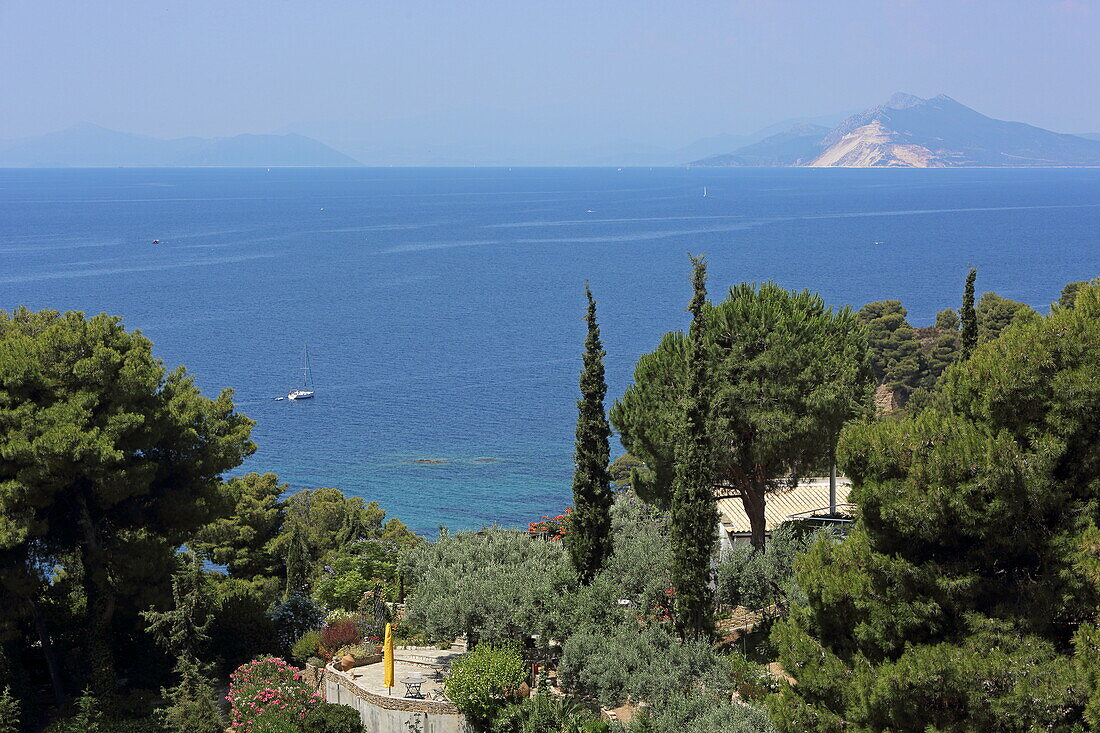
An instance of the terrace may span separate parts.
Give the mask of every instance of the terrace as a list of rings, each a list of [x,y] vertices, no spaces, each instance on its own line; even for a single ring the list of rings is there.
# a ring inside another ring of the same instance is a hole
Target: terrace
[[[409,725],[419,725],[424,733],[459,733],[463,726],[463,719],[457,708],[443,697],[443,676],[453,660],[464,653],[465,649],[399,648],[395,650],[394,688],[387,688],[384,683],[384,667],[379,656],[367,664],[342,671],[329,664],[323,671],[324,697],[329,702],[346,705],[359,711],[366,729],[380,733],[407,733]],[[422,678],[421,698],[406,697],[406,686],[399,681],[411,677]]]

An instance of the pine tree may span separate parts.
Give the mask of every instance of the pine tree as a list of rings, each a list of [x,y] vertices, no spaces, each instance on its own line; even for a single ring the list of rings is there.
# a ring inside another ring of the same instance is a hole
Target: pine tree
[[[977,270],[971,267],[966,280],[961,315],[962,330],[960,336],[961,340],[962,360],[968,359],[978,343],[978,329],[977,316],[975,308],[975,283]]]
[[[206,588],[205,577],[201,559],[193,555],[187,560],[187,565],[172,577],[173,595],[173,608],[167,611],[159,612],[151,610],[141,613],[147,624],[147,630],[169,653],[180,658],[198,659],[203,647],[209,642],[209,629],[213,619],[211,611],[212,603]]]
[[[63,730],[67,733],[101,733],[106,727],[100,707],[90,688],[86,688],[76,702],[77,713],[67,721]]]
[[[604,400],[607,390],[603,360],[604,355],[596,315],[596,305],[587,283],[585,290],[588,303],[586,315],[587,331],[580,382],[581,397],[578,401],[573,488],[574,503],[565,540],[574,565],[583,583],[588,584],[599,570],[610,550],[610,508],[612,501],[609,468],[610,455],[609,440],[611,432],[604,408]]]
[[[710,450],[706,421],[707,409],[706,380],[706,263],[702,257],[693,257],[693,296],[688,307],[693,316],[689,334],[687,377],[683,399],[683,423],[677,448],[671,507],[672,576],[676,622],[683,637],[701,637],[709,632],[711,600],[712,593],[709,582],[711,557],[715,541],[717,518],[714,500]]]
[[[5,687],[0,693],[0,733],[19,733],[20,729],[20,711],[18,702],[12,694],[10,687]]]
[[[815,293],[786,291],[773,283],[735,285],[724,302],[706,306],[706,365],[696,367],[706,379],[704,394],[714,482],[741,500],[750,523],[754,548],[763,549],[766,542],[766,505],[769,495],[794,486],[801,477],[830,464],[833,436],[869,403],[872,377],[865,330],[850,309],[832,310]],[[638,359],[633,384],[609,412],[626,450],[644,462],[644,469],[631,470],[632,488],[643,500],[671,509],[678,464],[683,423],[685,387],[689,380],[690,335],[678,331],[665,334],[656,350]]]
[[[170,733],[222,733],[227,726],[214,701],[214,692],[210,681],[204,676],[195,660],[182,656],[178,661],[175,670],[181,679],[175,688],[161,691],[169,705],[159,713],[163,724]]]
[[[948,371],[933,401],[922,411],[887,420],[853,422],[843,431],[839,461],[860,503],[860,521],[843,542],[819,542],[799,558],[796,580],[804,599],[772,633],[782,666],[799,680],[768,701],[778,731],[832,730],[1059,731],[1094,729],[1100,722],[1100,544],[1100,390],[1100,287],[1082,289],[1072,309],[1055,309],[1051,315],[1017,324]]]

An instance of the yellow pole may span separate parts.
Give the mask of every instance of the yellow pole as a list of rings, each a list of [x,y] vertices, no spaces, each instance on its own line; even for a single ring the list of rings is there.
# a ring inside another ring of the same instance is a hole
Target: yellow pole
[[[387,623],[385,627],[385,633],[383,650],[384,678],[384,685],[388,688],[394,687],[394,645],[391,624]]]

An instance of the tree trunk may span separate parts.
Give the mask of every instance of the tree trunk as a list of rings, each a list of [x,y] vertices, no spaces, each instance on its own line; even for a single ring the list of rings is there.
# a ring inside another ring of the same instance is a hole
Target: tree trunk
[[[62,677],[53,648],[50,634],[34,600],[29,598],[28,603],[33,621],[44,655],[50,677],[56,705],[60,711],[64,706],[66,701],[66,696]]]
[[[765,502],[766,490],[766,483],[751,481],[744,483],[740,492],[743,505],[750,525],[751,535],[751,543],[755,550],[764,551],[766,536]]]
[[[829,491],[830,515],[835,516],[837,513],[837,504],[836,485],[837,477],[835,459],[835,457],[831,464],[829,482]]]
[[[105,707],[110,708],[117,688],[110,627],[114,612],[115,604],[101,545],[86,501],[82,501],[80,521],[85,539],[81,552],[83,575],[83,587],[86,598],[86,658],[89,686]]]

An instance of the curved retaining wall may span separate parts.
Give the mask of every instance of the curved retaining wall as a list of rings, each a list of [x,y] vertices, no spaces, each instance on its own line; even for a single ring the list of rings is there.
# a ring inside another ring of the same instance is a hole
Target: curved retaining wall
[[[335,670],[330,665],[319,671],[319,681],[326,701],[348,706],[357,710],[366,729],[372,733],[407,733],[411,730],[418,730],[422,733],[462,733],[465,729],[463,717],[455,706],[448,702],[389,697],[375,694],[364,689],[357,685],[343,673]]]

